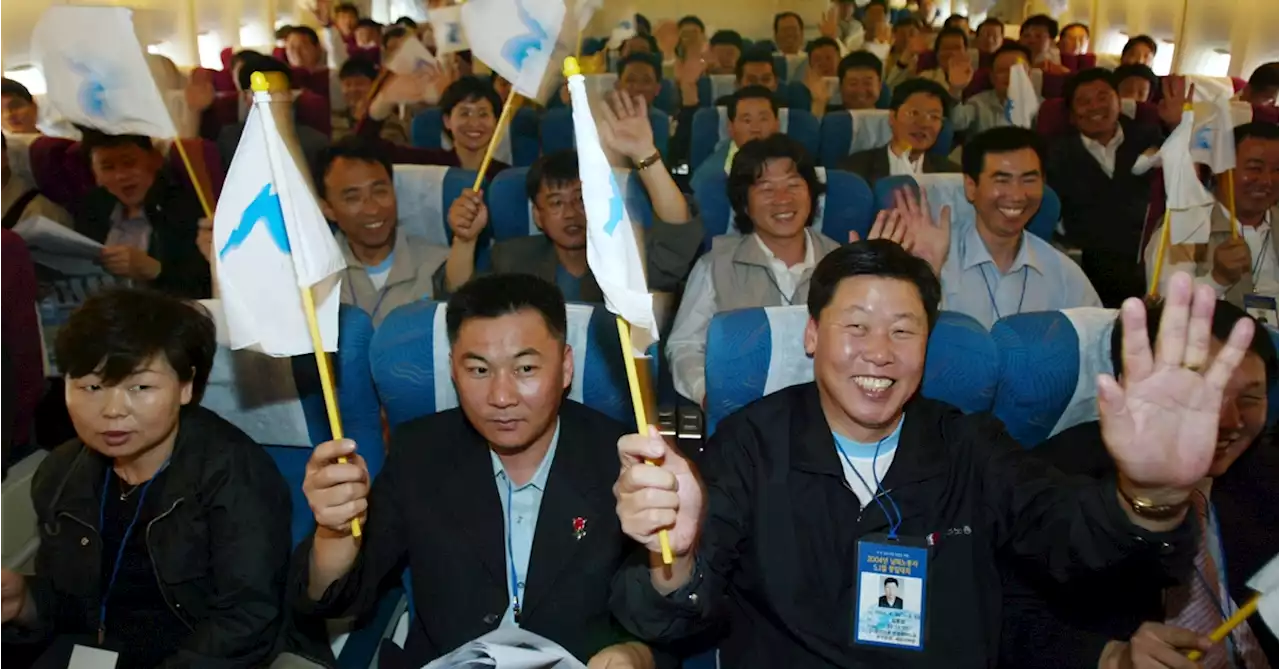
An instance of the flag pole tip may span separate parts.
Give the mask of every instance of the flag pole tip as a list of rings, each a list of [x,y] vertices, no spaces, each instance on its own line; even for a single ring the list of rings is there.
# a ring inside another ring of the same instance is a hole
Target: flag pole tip
[[[277,72],[254,72],[251,76],[251,91],[256,92],[282,91],[288,89],[288,81],[283,73]]]
[[[562,71],[565,77],[571,77],[582,74],[581,68],[577,58],[572,56],[564,58],[563,68]]]

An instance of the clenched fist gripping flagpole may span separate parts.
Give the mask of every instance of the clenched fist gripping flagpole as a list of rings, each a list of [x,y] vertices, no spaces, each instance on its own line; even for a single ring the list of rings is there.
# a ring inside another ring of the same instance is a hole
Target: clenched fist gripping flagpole
[[[563,72],[568,80],[584,205],[587,217],[587,262],[604,295],[607,308],[615,314],[638,431],[647,435],[649,425],[632,336],[632,326],[643,328],[653,340],[657,339],[657,328],[635,231],[627,213],[624,199],[616,177],[605,156],[591,111],[583,77],[577,58],[569,57],[564,59]],[[659,535],[663,564],[674,564],[668,534],[664,528]]]

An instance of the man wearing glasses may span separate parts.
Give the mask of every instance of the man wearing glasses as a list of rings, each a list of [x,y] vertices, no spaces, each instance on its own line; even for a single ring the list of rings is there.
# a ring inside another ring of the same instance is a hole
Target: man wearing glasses
[[[877,180],[888,176],[960,172],[960,167],[943,156],[929,153],[936,143],[951,104],[949,95],[941,85],[929,79],[912,79],[897,86],[894,90],[890,106],[889,121],[892,136],[887,146],[858,152],[847,157],[840,165],[840,169],[861,175],[873,189]]]

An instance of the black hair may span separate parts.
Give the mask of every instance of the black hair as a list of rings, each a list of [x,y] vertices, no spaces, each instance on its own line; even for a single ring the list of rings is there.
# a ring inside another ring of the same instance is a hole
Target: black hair
[[[456,51],[455,53],[459,60],[463,61],[469,65],[473,64],[473,52],[469,49]]]
[[[359,11],[355,4],[350,2],[342,2],[335,5],[332,10],[332,14],[335,16],[342,13],[348,13],[355,14],[358,18],[359,14]]]
[[[1160,84],[1159,78],[1150,67],[1140,63],[1131,63],[1133,64],[1121,65],[1114,70],[1112,74],[1114,87],[1118,90],[1122,82],[1127,79],[1133,77],[1138,77],[1146,80],[1150,83],[1152,92],[1159,90]]]
[[[1139,45],[1146,45],[1150,50],[1154,56],[1158,51],[1158,44],[1153,38],[1147,35],[1143,34],[1131,38],[1127,41],[1122,50],[1122,56],[1128,52],[1133,47]]]
[[[386,50],[391,40],[410,36],[409,28],[398,23],[389,28],[383,33],[381,41],[382,47]]]
[[[1234,131],[1234,144],[1238,147],[1245,139],[1254,138],[1269,141],[1276,141],[1280,140],[1280,128],[1277,124],[1260,121],[1252,121],[1235,126]]]
[[[359,28],[372,28],[381,32],[382,25],[372,18],[365,17],[358,20],[356,27]]]
[[[949,116],[952,103],[950,95],[942,85],[930,79],[920,78],[915,78],[906,81],[893,88],[890,104],[890,110],[897,111],[912,95],[923,94],[936,97],[942,104],[944,118]]]
[[[718,30],[710,37],[710,46],[727,45],[734,46],[741,50],[745,44],[742,37],[738,32],[731,30]]]
[[[842,83],[845,76],[849,71],[857,69],[865,69],[874,71],[878,77],[883,77],[884,68],[883,63],[876,55],[866,51],[857,51],[848,54],[841,59],[838,68],[838,78]]]
[[[993,61],[1001,55],[1007,53],[1011,53],[1015,52],[1021,55],[1030,63],[1033,58],[1028,48],[1020,43],[1013,41],[1005,41],[1001,46],[996,49],[992,56]]]
[[[640,63],[652,69],[655,77],[658,81],[662,80],[661,56],[657,54],[643,53],[630,53],[625,57],[618,60],[616,71],[618,76],[621,77],[628,66],[634,63]]]
[[[57,334],[55,349],[57,362],[68,380],[98,374],[105,385],[116,385],[138,370],[153,357],[162,354],[181,382],[192,382],[193,403],[198,403],[204,391],[217,349],[216,328],[208,312],[196,302],[187,301],[150,289],[128,288],[109,288],[94,294],[72,313]]]
[[[550,186],[555,186],[567,184],[580,180],[577,154],[575,150],[564,150],[542,156],[531,165],[526,175],[526,195],[531,202],[536,199],[537,194],[544,183]]]
[[[820,36],[810,41],[805,48],[806,53],[811,56],[818,48],[830,47],[837,50],[838,54],[840,50],[840,45],[835,39],[824,36]]]
[[[998,27],[1003,35],[1005,24],[999,19],[992,17],[988,17],[981,22],[977,27],[976,32],[980,31],[983,27],[992,26]]]
[[[1057,21],[1048,15],[1042,14],[1038,14],[1027,18],[1020,26],[1020,31],[1024,31],[1028,28],[1038,26],[1043,28],[1048,32],[1050,39],[1056,39],[1059,34],[1059,26]]]
[[[656,40],[652,35],[638,33],[624,40],[623,42],[638,39],[645,41],[649,49],[649,53],[654,54],[658,54],[660,50]]]
[[[988,129],[969,139],[962,156],[962,171],[976,183],[985,167],[985,161],[988,154],[1002,154],[1029,148],[1035,152],[1040,163],[1042,176],[1044,171],[1047,149],[1042,137],[1032,130],[1015,126],[1007,126]]]
[[[261,58],[265,56],[257,51],[245,49],[241,50],[235,51],[229,60],[229,69],[234,69],[237,64],[241,64],[249,62],[256,58]]]
[[[250,91],[252,87],[252,75],[256,72],[270,73],[274,72],[282,74],[289,83],[290,88],[292,88],[292,69],[288,64],[273,57],[258,55],[246,59],[237,76],[237,82],[242,91]]]
[[[967,24],[970,18],[961,14],[953,14],[944,20],[944,28],[953,27],[953,24],[960,21],[963,21]]]
[[[507,273],[481,276],[469,281],[455,291],[448,301],[446,309],[446,330],[450,344],[455,343],[461,328],[470,319],[492,319],[530,309],[537,311],[542,317],[552,336],[561,342],[565,341],[567,330],[567,316],[564,296],[557,286],[537,276],[522,274]]]
[[[677,28],[682,28],[687,24],[692,24],[697,26],[701,31],[705,33],[706,27],[703,21],[698,17],[694,15],[686,15],[677,21]]]
[[[1253,338],[1247,349],[1262,358],[1266,368],[1268,386],[1275,385],[1277,376],[1276,351],[1267,328],[1240,307],[1228,302],[1220,300],[1215,303],[1210,329],[1213,339],[1226,343],[1236,323],[1243,318],[1254,321],[1255,328]],[[1117,315],[1110,341],[1111,361],[1113,365],[1113,375],[1118,378],[1123,372],[1123,326],[1119,315]],[[1153,349],[1156,344],[1164,305],[1163,299],[1146,305],[1146,319],[1149,341]]]
[[[1086,36],[1092,36],[1088,26],[1082,23],[1077,22],[1073,22],[1061,28],[1059,35],[1065,35],[1070,30],[1074,28],[1081,28],[1086,34]]]
[[[366,59],[360,58],[350,58],[340,68],[338,76],[340,81],[352,77],[365,77],[371,80],[375,80],[378,76],[378,68],[374,63]]]
[[[294,26],[286,25],[276,29],[274,34],[276,40],[285,40],[294,29]]]
[[[938,32],[934,43],[933,52],[936,60],[944,38],[949,37],[959,37],[962,41],[964,48],[967,49],[969,45],[969,40],[967,32],[961,28],[951,27],[944,27]],[[942,67],[942,63],[938,63],[938,67]]]
[[[402,16],[394,21],[394,25],[412,29],[416,29],[418,27],[418,23],[410,17],[406,16]]]
[[[833,298],[842,280],[857,276],[873,276],[910,282],[918,289],[926,315],[930,332],[937,322],[942,295],[940,282],[928,262],[904,250],[901,245],[886,239],[875,239],[840,246],[821,260],[811,274],[808,298],[808,312],[815,322]]]
[[[320,40],[317,32],[312,28],[308,26],[292,26],[286,36],[294,34],[302,34],[308,38],[314,45],[319,46],[320,44]]]
[[[318,197],[324,199],[326,195],[325,179],[333,164],[339,159],[343,159],[370,164],[381,164],[386,171],[389,179],[394,179],[392,162],[377,144],[357,136],[347,136],[326,147],[317,157],[312,170]]]
[[[896,586],[900,585],[899,581],[893,577],[888,577],[882,582],[882,587],[892,583]]]
[[[443,116],[449,116],[455,107],[464,102],[477,102],[483,100],[488,102],[491,106],[491,112],[495,117],[499,115],[503,105],[501,99],[490,82],[475,76],[461,77],[446,88],[440,98],[439,105]]]
[[[861,15],[865,18],[866,13],[871,7],[878,6],[885,12],[886,16],[888,16],[890,11],[888,4],[888,0],[870,0],[866,6],[862,8]]]
[[[19,82],[9,78],[0,79],[0,95],[13,96],[24,100],[29,103],[33,103],[34,99],[28,88]]]
[[[764,86],[753,85],[744,87],[734,92],[729,99],[726,111],[727,117],[730,122],[736,120],[737,108],[741,101],[748,99],[764,99],[768,100],[776,118],[779,111],[779,106],[773,92]]]
[[[1280,87],[1280,62],[1273,61],[1263,64],[1256,68],[1250,76],[1247,83],[1250,89],[1256,93],[1259,90],[1264,90],[1270,88],[1276,88]]]
[[[1079,87],[1083,85],[1100,81],[1104,82],[1115,92],[1116,84],[1112,72],[1100,67],[1096,67],[1080,71],[1069,77],[1064,85],[1063,98],[1069,111],[1073,107],[1074,97]]]
[[[898,28],[913,27],[917,28],[918,30],[923,29],[923,25],[919,18],[911,15],[903,15],[893,22],[892,28],[895,32]]]
[[[772,53],[766,48],[755,46],[744,50],[740,56],[735,66],[735,81],[741,81],[746,64],[759,63],[768,64],[776,79],[777,73],[775,64]]]
[[[799,141],[779,133],[766,138],[751,140],[740,148],[733,161],[728,175],[726,187],[736,226],[741,233],[748,234],[754,230],[754,221],[750,218],[748,205],[750,189],[762,175],[769,160],[788,159],[792,161],[798,173],[808,185],[810,204],[810,214],[805,226],[812,225],[818,211],[818,199],[825,191],[825,184],[819,180],[813,160]]]
[[[82,128],[82,138],[81,145],[84,156],[91,160],[94,152],[103,149],[135,146],[145,151],[152,152],[155,148],[151,138],[143,135],[129,134],[107,134],[97,130],[88,128]]]
[[[775,15],[773,22],[773,30],[775,34],[782,20],[789,17],[795,18],[799,25],[802,32],[805,25],[802,17],[797,13],[793,11],[784,11]]]
[[[636,26],[636,32],[641,35],[651,35],[652,29],[649,19],[642,14],[636,13],[634,18]]]

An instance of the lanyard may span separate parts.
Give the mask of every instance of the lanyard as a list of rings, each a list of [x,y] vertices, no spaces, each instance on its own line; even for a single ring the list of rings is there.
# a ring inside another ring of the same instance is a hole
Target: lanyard
[[[896,539],[898,529],[902,523],[902,515],[896,503],[888,492],[883,490],[876,471],[876,464],[880,450],[885,438],[877,442],[872,461],[872,478],[876,485],[873,494],[873,499],[880,507],[890,525],[888,539]],[[837,442],[837,448],[851,469],[865,488],[872,489],[854,466],[845,450]],[[887,499],[894,510],[895,514],[891,515],[888,510],[880,499],[882,495]],[[896,521],[893,519],[896,514]]]
[[[389,291],[389,287],[384,283],[383,287],[378,290],[378,298],[375,303],[373,309],[369,312],[370,318],[375,320],[385,297]],[[350,272],[350,267],[346,268],[347,278],[347,288],[351,298],[350,303],[358,307],[359,305],[352,282]],[[373,283],[371,277],[369,282]]]
[[[167,459],[153,477],[143,484],[138,496],[137,507],[133,517],[127,527],[119,545],[109,580],[101,598],[98,637],[99,644],[103,643],[105,636],[106,622],[108,601],[118,576],[123,556],[129,540],[140,517],[147,493],[152,484],[168,466],[171,460]],[[101,536],[105,525],[105,508],[110,478],[113,470],[111,466],[107,466],[104,476],[100,506],[100,514],[98,530]]]
[[[1253,260],[1252,281],[1253,288],[1255,291],[1262,270],[1261,265],[1267,254],[1268,247],[1271,237],[1272,232],[1269,228],[1267,233],[1261,237],[1260,244],[1260,248],[1257,257]]]
[[[511,520],[513,514],[512,503],[514,492],[510,477],[504,474],[507,486],[506,543],[509,568],[511,603],[513,610],[513,618],[518,626],[521,612],[519,594],[519,582],[514,557]]]
[[[995,320],[1000,320],[1002,317],[991,285],[982,266],[979,266],[979,270],[987,289],[991,304],[996,317]],[[1021,293],[1017,309],[1012,315],[1020,313],[1024,302],[1028,278],[1028,266],[1023,264],[1022,271],[1023,279]]]

